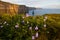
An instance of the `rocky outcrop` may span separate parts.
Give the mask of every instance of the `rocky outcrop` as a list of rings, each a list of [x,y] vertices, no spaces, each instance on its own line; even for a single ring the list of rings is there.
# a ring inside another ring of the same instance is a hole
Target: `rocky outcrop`
[[[28,7],[24,5],[20,5],[18,9],[18,13],[20,14],[21,13],[28,13],[29,9]]]
[[[38,8],[32,7],[28,7],[29,10],[36,10]]]

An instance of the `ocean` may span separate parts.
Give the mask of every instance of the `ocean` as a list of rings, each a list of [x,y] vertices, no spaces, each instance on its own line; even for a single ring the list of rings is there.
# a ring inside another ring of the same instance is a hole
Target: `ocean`
[[[34,15],[39,15],[50,14],[60,14],[60,9],[37,9],[35,10],[34,11]],[[30,9],[29,14],[32,15],[33,10],[31,10]]]

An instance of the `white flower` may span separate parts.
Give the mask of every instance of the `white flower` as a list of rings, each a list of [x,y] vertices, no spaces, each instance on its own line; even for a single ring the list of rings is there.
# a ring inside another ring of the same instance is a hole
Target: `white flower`
[[[38,37],[38,31],[35,36],[36,37]]]
[[[24,19],[21,23],[24,24],[25,24],[25,23]]]
[[[32,36],[32,40],[36,39],[34,38],[36,37]]]
[[[38,30],[38,27],[36,25],[35,30]]]
[[[15,25],[15,28],[18,28],[19,26],[20,25]]]
[[[44,19],[44,23],[46,20],[47,19]]]
[[[45,16],[45,20],[46,19],[49,17]]]
[[[23,16],[22,18],[24,19],[26,17]]]
[[[46,32],[49,33],[49,31]]]
[[[4,24],[8,23],[6,22],[5,20]]]
[[[44,24],[44,27],[46,27],[46,24]]]
[[[24,19],[22,22],[24,23]]]
[[[27,25],[29,23],[27,20]]]
[[[27,17],[31,16],[27,13],[26,16]]]
[[[4,26],[0,26],[2,29],[3,27]]]
[[[29,27],[29,30],[32,30],[32,27]]]

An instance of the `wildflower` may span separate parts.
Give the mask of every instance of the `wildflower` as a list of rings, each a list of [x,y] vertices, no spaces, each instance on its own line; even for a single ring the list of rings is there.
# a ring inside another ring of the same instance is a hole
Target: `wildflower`
[[[47,19],[44,19],[44,23],[46,20]]]
[[[8,23],[6,22],[5,20],[4,24]]]
[[[3,27],[4,26],[0,26],[2,29]]]
[[[35,30],[38,30],[38,27],[36,25]]]
[[[49,31],[46,32],[49,33]]]
[[[18,28],[19,26],[19,24],[15,25],[15,28]]]
[[[32,40],[36,39],[34,38],[36,37],[32,36]]]
[[[23,16],[22,18],[24,19],[26,17]]]
[[[45,16],[45,20],[46,19],[49,17]]]
[[[22,22],[21,20],[21,24],[24,25],[25,23],[24,19]]]
[[[32,30],[32,27],[29,27],[29,30]]]
[[[24,24],[25,23],[23,19],[22,24]]]
[[[46,24],[44,24],[44,27],[46,27]]]
[[[31,16],[27,13],[26,16],[27,17]]]
[[[35,36],[37,39],[38,35],[38,31]]]
[[[27,20],[27,25],[29,23]]]
[[[24,23],[24,19],[22,22]]]

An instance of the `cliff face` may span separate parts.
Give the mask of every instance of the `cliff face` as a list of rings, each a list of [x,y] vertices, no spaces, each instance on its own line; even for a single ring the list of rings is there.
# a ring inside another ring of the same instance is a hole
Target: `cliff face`
[[[27,6],[21,5],[20,5],[18,9],[18,13],[28,13],[29,10]]]
[[[28,8],[26,6],[22,5],[18,5],[5,2],[0,1],[0,13],[8,13],[12,15],[13,14],[24,13],[29,12],[27,10]]]

